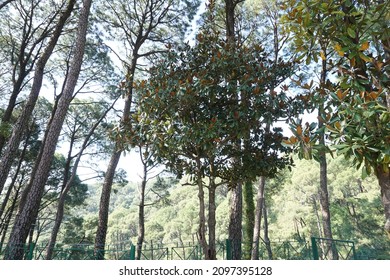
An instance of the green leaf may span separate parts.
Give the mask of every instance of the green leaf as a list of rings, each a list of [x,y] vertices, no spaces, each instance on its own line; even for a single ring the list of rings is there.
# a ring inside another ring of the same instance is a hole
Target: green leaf
[[[356,33],[352,28],[348,27],[347,30],[348,35],[352,38],[356,38]]]

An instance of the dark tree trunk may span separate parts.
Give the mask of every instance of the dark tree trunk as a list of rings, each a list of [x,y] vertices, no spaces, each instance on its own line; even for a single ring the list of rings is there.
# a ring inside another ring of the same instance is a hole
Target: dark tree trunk
[[[209,204],[208,208],[209,212],[208,215],[209,241],[208,255],[208,259],[212,260],[216,260],[216,232],[215,234],[216,228],[216,214],[215,195],[216,187],[214,181],[213,183],[213,178],[209,179],[211,180],[209,188]]]
[[[99,213],[98,228],[96,234],[94,251],[95,249],[95,258],[100,260],[104,260],[104,254],[107,231],[108,222],[109,206],[111,191],[115,173],[115,171],[121,156],[121,152],[120,150],[113,153],[110,160],[105,177],[103,184],[102,189],[101,197],[99,207]]]
[[[2,235],[0,242],[0,252],[1,250],[5,240],[12,216],[15,210],[19,196],[20,190],[21,190],[21,186],[20,186],[16,189],[15,194],[10,207],[7,211],[6,215],[4,215],[4,217],[1,222],[1,228],[0,232]]]
[[[230,205],[229,232],[229,239],[231,243],[231,253],[232,251],[231,259],[236,260],[240,260],[242,253],[242,246],[241,248],[242,242],[242,185],[243,184],[239,183],[231,188]]]
[[[255,218],[255,208],[254,201],[253,184],[249,182],[244,184],[243,194],[244,200],[244,226],[245,224],[244,231],[244,248],[243,259],[251,259],[251,253],[253,246],[253,242],[252,244],[253,239]]]
[[[76,43],[73,54],[71,66],[64,90],[58,104],[58,107],[47,134],[47,138],[44,145],[41,159],[36,170],[36,174],[31,179],[29,184],[31,185],[25,205],[19,212],[12,231],[8,245],[8,249],[4,259],[23,259],[23,248],[29,231],[38,214],[39,207],[44,190],[45,184],[47,180],[51,165],[51,162],[54,155],[58,140],[64,120],[68,110],[69,105],[73,97],[73,93],[78,79],[84,54],[89,14],[92,0],[85,0],[84,5],[80,12]]]
[[[14,187],[19,174],[21,169],[22,164],[25,159],[26,152],[27,150],[28,144],[31,134],[32,133],[28,133],[27,137],[24,144],[23,149],[20,155],[18,164],[16,168],[15,173],[8,188],[8,189],[2,204],[0,208],[0,221],[1,221],[4,211],[9,199],[11,192]],[[19,194],[19,189],[18,192]]]

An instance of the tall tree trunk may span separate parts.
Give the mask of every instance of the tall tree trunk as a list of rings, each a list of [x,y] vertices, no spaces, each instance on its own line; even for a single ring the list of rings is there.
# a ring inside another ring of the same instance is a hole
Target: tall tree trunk
[[[11,192],[14,187],[19,174],[21,169],[22,164],[25,159],[26,152],[28,147],[28,144],[31,134],[32,133],[28,132],[23,149],[20,155],[18,164],[16,168],[15,173],[11,181],[4,199],[0,208],[0,221],[1,221],[3,213],[8,202]]]
[[[325,151],[319,151],[320,177],[320,181],[319,196],[322,216],[324,237],[329,239],[333,238],[332,234],[331,223],[331,217],[329,199],[328,189],[327,172],[327,162],[326,155]],[[327,50],[326,46],[322,46],[322,51],[326,58],[322,60],[321,78],[320,79],[321,87],[325,87],[327,78],[327,67],[326,50]],[[324,125],[323,121],[323,117],[325,114],[324,105],[320,104],[318,111],[318,128],[320,132]],[[338,259],[336,248],[329,241],[327,246],[331,246],[330,255],[330,259]],[[319,140],[319,144],[325,146],[325,134],[321,133]]]
[[[259,249],[261,220],[264,201],[264,197],[265,187],[266,178],[262,175],[260,178],[258,190],[256,200],[256,207],[254,225],[253,237],[252,244],[253,242],[252,248],[251,259],[254,260],[258,260],[259,258]]]
[[[157,19],[157,20],[152,16],[155,9],[159,10],[163,2],[164,1],[146,1],[146,8],[140,11],[134,24],[138,26],[136,33],[134,30],[129,30],[127,25],[122,27],[127,35],[128,43],[132,46],[131,63],[128,68],[126,75],[126,80],[127,90],[122,118],[121,122],[125,124],[130,121],[130,111],[132,99],[134,78],[137,67],[138,59],[140,56],[144,57],[154,53],[153,51],[141,55],[139,52],[143,44],[148,40],[151,33],[161,23],[162,23],[169,10],[167,6]],[[117,144],[110,160],[106,173],[105,179],[102,188],[102,192],[100,202],[98,227],[95,240],[95,257],[98,259],[104,259],[104,250],[106,239],[108,220],[108,215],[111,189],[116,168],[121,156],[121,151],[117,142]]]
[[[390,239],[390,174],[389,170],[385,170],[382,165],[378,165],[376,169],[376,174],[381,190],[381,198],[384,208],[385,215],[385,219],[386,219],[384,228]]]
[[[6,215],[4,215],[4,217],[1,222],[1,228],[0,232],[2,235],[0,242],[0,252],[1,250],[5,240],[10,222],[12,218],[13,213],[16,207],[19,195],[21,188],[21,186],[20,186],[16,188],[15,194],[10,207],[7,211]]]
[[[317,202],[316,200],[316,196],[313,195],[311,198],[313,203],[313,208],[316,218],[317,224],[318,234],[320,238],[323,237],[323,233],[322,229],[321,222],[318,212]]]
[[[8,245],[7,251],[5,257],[7,259],[22,259],[23,255],[23,249],[30,227],[37,217],[40,203],[43,193],[45,185],[50,169],[51,163],[66,114],[70,103],[73,97],[73,93],[78,79],[84,54],[89,14],[92,0],[84,0],[84,5],[80,12],[77,35],[76,44],[73,53],[71,66],[65,86],[64,91],[59,101],[58,107],[47,134],[47,138],[44,145],[40,162],[39,162],[35,176],[30,181],[31,187],[25,205],[19,212],[12,231]]]
[[[215,234],[216,228],[216,214],[215,195],[216,189],[215,182],[215,178],[210,178],[210,184],[208,190],[209,194],[208,219],[209,239],[208,258],[208,259],[212,260],[216,260],[216,232]]]
[[[106,240],[108,221],[110,199],[112,186],[116,169],[120,159],[122,151],[119,147],[118,143],[116,143],[114,152],[112,153],[107,169],[102,187],[102,190],[99,207],[99,217],[98,226],[95,239],[95,243],[94,247],[95,253],[95,258],[100,260],[104,259],[104,251]],[[128,84],[130,85],[127,93],[125,99],[123,113],[121,121],[123,123],[128,123],[130,119],[130,111],[131,107],[134,76],[136,69],[138,55],[137,53],[139,48],[138,47],[133,55],[131,66],[127,74],[129,78]]]
[[[138,217],[139,215],[138,228],[137,249],[136,259],[139,260],[141,259],[142,248],[144,240],[145,232],[145,192],[147,181],[147,164],[145,161],[143,168],[143,178],[141,184],[140,197],[139,210]]]
[[[241,258],[242,250],[241,246],[242,240],[242,182],[231,182],[230,210],[229,227],[228,232],[229,230],[229,239],[231,243],[232,248],[231,253],[232,251],[231,259],[237,260]],[[227,43],[231,45],[232,48],[234,48],[236,44],[235,31],[235,9],[238,3],[243,2],[239,0],[225,0],[225,15],[226,33],[226,37]],[[241,140],[237,138],[236,145],[240,145]],[[236,159],[237,163],[240,159]],[[230,81],[233,83],[235,81]],[[237,101],[238,104],[238,98]]]
[[[36,223],[37,223],[37,219],[35,219],[30,228],[30,230],[28,234],[28,241],[26,247],[25,245],[25,250],[24,259],[29,260],[27,259],[32,259],[32,256],[29,256],[30,252],[31,245],[32,247],[33,245],[33,240],[35,228],[39,228],[38,227]],[[38,229],[37,230],[38,232]]]
[[[251,259],[251,256],[253,245],[252,241],[254,232],[255,212],[253,185],[251,182],[246,182],[243,189],[244,205],[244,240],[243,259]]]
[[[118,150],[112,154],[110,161],[108,165],[107,170],[103,184],[99,207],[99,216],[97,232],[96,233],[94,249],[95,253],[95,258],[100,260],[104,260],[104,254],[108,223],[109,208],[110,196],[116,168],[120,159],[121,155],[121,150]]]
[[[241,246],[242,242],[242,183],[238,183],[231,187],[230,203],[230,207],[229,228],[228,227],[229,235],[229,239],[231,242],[231,253],[232,251],[231,259],[236,260],[241,260],[242,250]]]
[[[329,202],[329,198],[327,186],[327,162],[325,156],[326,155],[321,155],[320,158],[320,181],[319,196],[321,207],[321,211],[323,223],[323,229],[324,237],[327,238],[332,238],[332,234],[330,220]]]
[[[201,170],[201,164],[200,159],[198,156],[196,160],[197,166],[197,171],[198,169],[197,176],[198,195],[199,203],[199,221],[198,236],[198,240],[202,248],[204,257],[207,261],[208,259],[208,246],[206,236],[206,225],[205,206],[204,193]]]
[[[268,255],[268,259],[271,260],[273,259],[273,254],[271,244],[269,237],[268,224],[268,216],[266,204],[266,203],[265,199],[263,204],[264,222],[264,240]]]
[[[37,62],[32,87],[29,96],[17,121],[14,125],[12,132],[12,134],[7,143],[6,149],[2,155],[0,163],[0,194],[1,194],[9,173],[12,163],[21,140],[30,120],[33,111],[41,89],[45,66],[53,51],[62,32],[63,28],[73,9],[76,0],[69,0],[66,9],[62,14],[56,26],[53,34],[47,46]]]

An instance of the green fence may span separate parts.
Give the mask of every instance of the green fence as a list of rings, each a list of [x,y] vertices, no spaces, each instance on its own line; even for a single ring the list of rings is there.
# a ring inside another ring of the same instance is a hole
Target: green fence
[[[354,260],[358,259],[357,256],[354,242],[345,240],[329,239],[325,238],[311,237],[311,244],[313,255],[313,260],[327,260],[331,259],[346,260]]]
[[[309,242],[304,240],[300,241],[294,240],[286,240],[284,241],[274,241],[267,244],[264,242],[260,242],[258,248],[258,253],[259,259],[266,260],[272,259],[277,260],[308,260],[312,259],[312,255],[310,246]],[[242,257],[250,256],[252,251],[254,247],[254,244],[243,244],[242,249]],[[227,259],[230,259],[231,251],[230,246],[231,242],[228,240],[226,241],[227,251]]]
[[[261,242],[258,249],[259,259],[305,260],[313,259],[318,260],[335,259],[344,260],[358,259],[359,257],[356,252],[354,242],[346,240],[342,240],[311,237],[310,242],[304,240],[300,241],[292,240],[271,242],[267,244]],[[203,259],[203,254],[201,246],[197,243],[175,244],[165,244],[149,242],[144,244],[141,253],[141,260],[199,260]],[[93,244],[85,244],[63,245],[55,245],[52,259],[59,260],[92,260],[96,259],[96,255]],[[129,242],[124,243],[108,245],[104,251],[105,259],[112,260],[135,260],[135,246]],[[24,255],[24,259],[33,260],[45,259],[46,249],[46,245],[37,245],[33,243],[28,245],[23,245]],[[216,243],[217,259],[222,260],[231,259],[232,253],[231,241],[228,240]],[[0,258],[2,260],[7,249],[6,244],[0,244]],[[247,256],[251,254],[244,250],[252,250],[251,246],[243,244],[242,249],[242,255]]]
[[[92,260],[96,259],[96,255],[93,244],[79,244],[67,245],[57,244],[53,249],[52,260]],[[104,251],[105,255],[105,259],[114,260],[128,260],[135,259],[135,247],[131,244],[120,244],[108,245]],[[25,260],[42,260],[46,259],[46,255],[47,245],[32,243],[28,245],[23,245],[24,257]],[[7,247],[7,244],[0,244],[0,259],[3,259],[6,251],[12,249],[12,248]]]

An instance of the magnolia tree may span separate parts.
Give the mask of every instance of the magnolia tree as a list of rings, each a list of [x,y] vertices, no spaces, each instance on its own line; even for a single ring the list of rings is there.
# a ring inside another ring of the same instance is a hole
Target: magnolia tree
[[[270,91],[278,86],[292,71],[291,65],[281,62],[276,65],[267,59],[267,55],[260,45],[243,46],[239,45],[234,48],[216,34],[208,34],[202,32],[197,35],[195,46],[186,45],[175,48],[170,45],[166,56],[151,69],[149,78],[137,83],[136,88],[138,95],[138,112],[133,115],[132,121],[120,137],[134,145],[141,143],[152,143],[156,161],[163,163],[173,172],[179,176],[186,174],[190,176],[191,182],[198,187],[199,197],[199,226],[198,237],[206,259],[216,259],[215,236],[215,191],[218,185],[233,182],[249,182],[261,175],[272,175],[279,169],[291,164],[287,152],[290,150],[281,144],[283,139],[282,130],[276,127],[268,131],[264,130],[267,124],[272,124],[282,118],[287,118],[298,111],[303,103],[289,97],[283,92]],[[205,189],[208,194],[208,206],[206,212]],[[206,233],[206,219],[208,231]]]
[[[362,168],[363,176],[372,173],[376,175],[380,187],[385,216],[385,231],[390,235],[390,151],[389,147],[390,139],[390,108],[389,81],[390,35],[389,28],[390,10],[388,1],[334,1],[327,3],[316,0],[297,1],[289,1],[291,10],[289,14],[290,19],[298,26],[306,28],[313,25],[312,19],[321,18],[321,22],[316,22],[315,28],[326,32],[327,44],[327,51],[318,49],[316,57],[328,62],[326,67],[334,73],[335,78],[332,82],[328,80],[322,88],[322,96],[327,96],[328,103],[321,106],[327,106],[327,112],[319,116],[319,121],[325,124],[320,132],[314,124],[303,127],[299,124],[293,126],[294,136],[285,143],[295,147],[301,155],[309,158],[316,155],[321,150],[334,150],[350,159],[357,168]],[[319,135],[324,131],[328,133],[329,139],[333,145],[329,148],[322,145],[316,145]],[[316,104],[321,103],[319,99],[312,98],[312,102]]]

